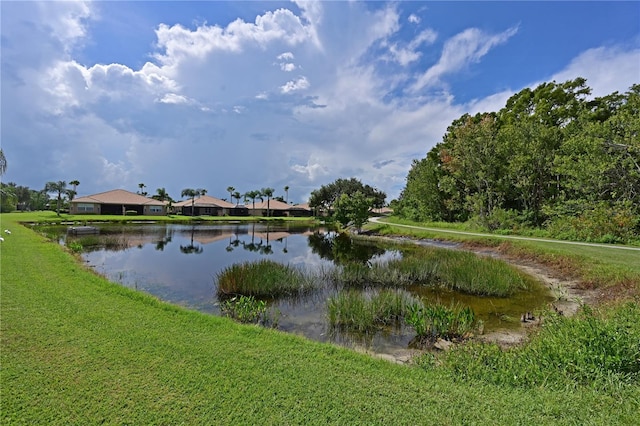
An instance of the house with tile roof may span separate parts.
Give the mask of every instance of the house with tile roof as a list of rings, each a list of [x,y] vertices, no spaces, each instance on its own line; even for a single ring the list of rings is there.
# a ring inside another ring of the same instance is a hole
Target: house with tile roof
[[[173,204],[173,207],[177,213],[189,216],[222,216],[226,215],[231,216],[248,216],[248,210],[246,206],[242,205],[236,205],[209,195],[203,195],[194,199],[192,204],[192,199],[184,200]]]
[[[117,189],[111,191],[75,198],[70,202],[70,214],[120,215],[135,211],[137,215],[165,215],[167,210],[164,202],[150,198],[128,191],[121,189]]]
[[[285,203],[274,199],[268,201],[267,200],[255,203],[255,205],[252,203],[246,205],[251,216],[257,216],[266,217],[269,215],[272,217],[280,217],[289,216],[289,212],[291,205]]]

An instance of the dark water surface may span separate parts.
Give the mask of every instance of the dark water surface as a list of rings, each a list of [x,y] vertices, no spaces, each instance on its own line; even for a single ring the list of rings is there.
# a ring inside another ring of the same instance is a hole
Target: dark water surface
[[[232,264],[266,258],[313,272],[332,267],[341,261],[375,262],[402,255],[398,252],[370,244],[357,244],[346,238],[336,238],[328,229],[288,224],[239,223],[235,224],[197,225],[157,224],[135,225],[102,225],[99,236],[79,237],[66,236],[66,245],[85,238],[102,241],[102,248],[83,252],[82,256],[91,267],[111,280],[131,288],[149,293],[165,301],[202,312],[219,315],[220,311],[216,293],[216,274]],[[270,309],[279,311],[278,329],[302,335],[310,339],[359,348],[381,353],[393,353],[407,348],[414,335],[413,330],[402,325],[370,335],[343,334],[331,331],[327,325],[326,300],[336,291],[328,286],[307,296],[269,301]],[[445,304],[458,303],[471,306],[484,323],[486,331],[504,328],[520,328],[519,317],[522,312],[532,311],[551,299],[542,288],[532,292],[523,292],[509,298],[476,297],[445,289],[416,286],[408,289],[410,293],[427,301],[437,301]]]

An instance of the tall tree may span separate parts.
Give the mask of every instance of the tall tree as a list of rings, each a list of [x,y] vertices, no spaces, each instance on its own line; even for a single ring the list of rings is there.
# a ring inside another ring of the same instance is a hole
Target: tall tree
[[[266,196],[267,198],[267,217],[270,217],[270,200],[273,195],[274,191],[274,188],[266,187],[268,188],[262,188],[261,191],[262,195]]]
[[[289,204],[288,203],[288,192],[290,188],[289,186],[285,186],[284,189],[286,196],[285,203]]]
[[[160,188],[157,188],[156,192],[157,193],[151,197],[159,201],[172,201],[172,199],[169,195],[164,187]]]
[[[191,215],[193,218],[195,208],[194,210],[195,199],[199,194],[197,190],[190,188],[185,188],[187,189],[183,189],[181,193],[181,197],[187,197],[191,199]]]
[[[226,190],[229,192],[230,198],[230,202],[234,201],[233,200],[233,193],[236,189],[236,188],[232,186],[228,186]]]
[[[60,216],[60,210],[63,198],[63,194],[65,193],[67,185],[65,181],[57,181],[59,182],[49,181],[45,186],[45,191],[48,193],[57,193],[57,206],[56,211],[58,216]]]
[[[255,190],[251,190],[246,193],[245,196],[252,200],[253,208],[254,211],[255,209],[255,201],[260,195],[260,191]]]
[[[373,204],[374,208],[383,208],[386,197],[386,194],[368,185],[362,184],[362,182],[356,178],[344,179],[340,178],[330,184],[321,186],[319,189],[312,191],[309,203],[311,208],[320,208],[326,210],[331,209],[336,200],[343,194],[351,195],[358,191],[365,195],[365,197],[373,199]]]
[[[81,185],[80,184],[79,180],[76,179],[69,182],[69,184],[73,186],[72,190],[77,194],[77,186]]]
[[[145,196],[147,195],[147,192],[143,189],[147,186],[143,183],[139,183],[138,185],[140,189],[139,194]]]
[[[241,194],[237,191],[236,190],[233,194],[233,198],[237,199],[236,200],[236,205],[239,205],[240,199],[242,198],[242,194]]]
[[[375,199],[366,197],[362,192],[356,191],[355,193],[351,194],[342,193],[336,201],[334,205],[336,220],[344,226],[352,225],[359,232],[363,224],[367,222],[369,211],[373,206]]]
[[[4,153],[1,147],[0,150],[0,176],[4,175],[6,171],[7,167],[7,161]]]

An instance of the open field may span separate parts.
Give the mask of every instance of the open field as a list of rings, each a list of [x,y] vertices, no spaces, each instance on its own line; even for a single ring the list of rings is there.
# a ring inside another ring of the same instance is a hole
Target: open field
[[[0,245],[0,329],[1,333],[0,420],[2,424],[420,424],[635,424],[640,406],[640,386],[623,386],[603,392],[586,386],[556,391],[544,386],[525,388],[493,385],[484,380],[459,380],[443,371],[390,363],[348,350],[264,328],[236,324],[230,320],[178,308],[109,282],[85,269],[71,253],[15,222],[38,214],[0,215],[1,228],[12,231]],[[623,274],[637,273],[636,268],[626,264]]]

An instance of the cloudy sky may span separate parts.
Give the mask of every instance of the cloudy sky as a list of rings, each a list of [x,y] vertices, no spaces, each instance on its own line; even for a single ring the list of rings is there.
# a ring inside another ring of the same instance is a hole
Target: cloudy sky
[[[233,186],[241,192],[272,186],[278,196],[289,185],[289,201],[305,202],[310,191],[339,177],[355,177],[388,193],[388,200],[398,197],[413,159],[422,158],[441,138],[448,125],[462,114],[498,110],[510,95],[539,83],[585,77],[595,96],[626,90],[640,79],[640,2],[300,2],[170,2],[21,2],[1,1],[1,144],[9,165],[3,180],[39,189],[48,181],[80,180],[79,196],[120,188],[136,191],[142,182],[150,194],[162,186],[177,200],[183,188],[206,188],[211,195],[227,199],[226,187]]]

